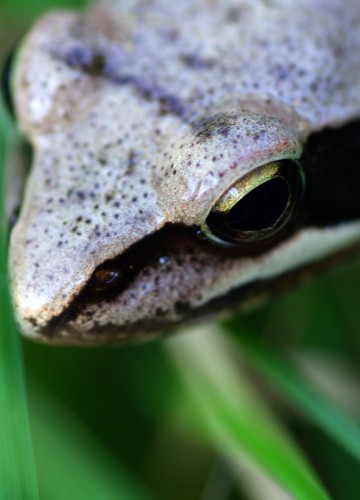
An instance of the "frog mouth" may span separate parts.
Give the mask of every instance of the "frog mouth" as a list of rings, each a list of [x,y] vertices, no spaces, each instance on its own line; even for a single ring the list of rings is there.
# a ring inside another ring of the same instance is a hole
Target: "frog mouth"
[[[65,310],[48,323],[48,334],[52,336],[51,331],[65,325],[70,322],[75,321],[85,307],[101,303],[108,303],[115,302],[120,295],[131,288],[140,273],[147,274],[153,269],[166,265],[170,260],[178,265],[182,266],[186,256],[191,255],[191,262],[196,265],[201,263],[197,255],[206,256],[219,263],[225,259],[237,260],[250,255],[260,255],[272,245],[280,241],[280,236],[260,248],[255,246],[239,248],[219,246],[207,240],[197,227],[186,227],[168,222],[164,227],[128,248],[126,252],[119,257],[106,261],[97,267],[80,293]],[[97,274],[104,272],[110,272],[116,271],[119,277],[118,283],[111,283],[107,286],[102,287],[96,278]],[[184,300],[180,300],[175,303],[175,311],[181,315],[191,308]],[[172,272],[170,266],[168,272]],[[292,231],[296,230],[293,226]]]
[[[358,242],[345,249],[341,249],[324,259],[306,264],[290,270],[286,270],[281,274],[272,278],[254,280],[233,288],[225,293],[210,299],[201,304],[194,304],[183,295],[173,305],[174,316],[168,315],[160,307],[156,307],[156,314],[119,325],[111,323],[96,326],[89,330],[79,328],[78,319],[89,313],[92,305],[97,307],[99,302],[91,289],[91,280],[74,302],[40,330],[38,339],[45,342],[68,345],[96,345],[110,343],[120,344],[148,339],[172,329],[181,323],[198,318],[237,306],[241,310],[285,291],[292,286],[307,280],[315,274],[324,271],[338,261],[354,254],[360,250],[360,243]],[[110,290],[100,299],[108,305],[112,303],[117,307],[117,301],[134,286],[139,286],[136,282],[139,274],[146,275],[149,265],[167,257],[164,253],[164,236],[169,243],[167,249],[168,255],[172,249],[172,259],[177,260],[180,265],[183,252],[198,251],[199,247],[206,249],[210,258],[224,259],[224,250],[226,250],[227,259],[239,261],[239,250],[231,248],[220,248],[207,242],[196,241],[193,228],[189,229],[169,225],[140,244],[136,245],[120,258],[118,264],[124,267],[127,262],[137,263],[137,269],[130,268],[126,283],[119,289]],[[145,258],[143,244],[148,250]],[[151,248],[151,259],[149,254]]]
[[[284,273],[280,276],[271,279],[257,280],[231,290],[227,293],[213,299],[198,307],[192,307],[188,301],[178,301],[175,305],[175,310],[181,318],[176,320],[159,317],[154,319],[139,320],[123,326],[108,324],[87,332],[81,331],[76,327],[76,317],[82,313],[82,308],[85,304],[85,297],[80,297],[78,301],[73,304],[41,330],[40,335],[35,339],[42,342],[63,345],[79,345],[124,344],[145,341],[161,335],[173,333],[179,326],[205,317],[213,317],[216,313],[236,307],[238,312],[251,309],[273,297],[283,293],[294,286],[307,282],[314,276],[324,272],[338,262],[358,254],[360,247],[360,243],[358,242],[347,248],[339,251],[326,258]],[[62,334],[66,329],[66,335]],[[115,301],[115,296],[111,299]]]

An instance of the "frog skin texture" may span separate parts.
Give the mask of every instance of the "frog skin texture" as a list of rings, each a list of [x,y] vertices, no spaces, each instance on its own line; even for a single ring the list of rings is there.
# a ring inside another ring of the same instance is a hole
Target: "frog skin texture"
[[[319,222],[314,214],[324,204],[314,202],[284,235],[252,253],[245,247],[220,246],[198,235],[214,204],[232,184],[262,165],[276,160],[309,158],[309,139],[328,129],[340,130],[360,117],[360,1],[249,1],[199,0],[126,0],[98,3],[82,14],[60,11],[47,14],[38,21],[24,40],[16,65],[14,77],[16,114],[21,131],[34,148],[33,163],[26,185],[20,215],[11,235],[9,259],[14,310],[20,329],[27,336],[49,343],[87,345],[138,340],[151,337],[186,319],[239,302],[274,286],[279,279],[360,242],[359,206],[352,207],[351,216],[326,218],[327,208]],[[120,276],[118,286],[105,291],[94,288],[94,274],[100,269],[116,269]],[[305,166],[309,175],[318,168]]]

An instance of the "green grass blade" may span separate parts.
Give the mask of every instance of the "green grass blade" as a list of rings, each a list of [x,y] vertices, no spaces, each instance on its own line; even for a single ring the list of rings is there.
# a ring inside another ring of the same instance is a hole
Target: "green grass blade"
[[[304,458],[283,427],[269,411],[256,395],[256,391],[235,368],[233,361],[236,351],[236,346],[224,346],[223,342],[206,330],[203,335],[193,333],[172,339],[167,344],[184,383],[188,395],[204,429],[220,451],[228,454],[237,460],[240,467],[245,455],[250,459],[294,498],[301,500],[328,499],[328,495]]]
[[[40,383],[35,383],[34,379],[30,385],[30,401],[35,454],[39,472],[39,481],[41,497],[53,500],[65,500],[72,498],[79,500],[97,500],[101,499],[112,500],[151,500],[151,496],[138,481],[133,478],[106,452],[93,435],[84,428],[76,417],[51,396]]]
[[[301,373],[297,371],[292,363],[276,353],[270,347],[254,341],[255,333],[248,331],[245,336],[245,330],[242,325],[239,341],[245,350],[248,360],[261,372],[296,405],[299,410],[336,440],[356,459],[360,462],[360,426],[344,413],[334,404],[311,385]]]
[[[0,291],[0,322],[1,326],[0,339],[0,417],[1,421],[0,428],[0,499],[15,500],[21,499],[32,500],[38,498],[37,485],[28,421],[23,375],[23,369],[19,338],[12,319],[12,312],[8,295],[7,277],[6,238],[6,224],[4,212],[5,144],[5,128],[6,122],[0,108],[0,164],[2,168],[0,186],[1,198],[0,261],[1,284]]]

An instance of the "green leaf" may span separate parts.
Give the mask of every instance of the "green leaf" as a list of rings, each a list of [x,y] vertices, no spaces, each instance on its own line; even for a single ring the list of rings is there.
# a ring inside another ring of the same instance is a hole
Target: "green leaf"
[[[65,500],[72,498],[79,500],[97,500],[101,499],[112,500],[151,500],[151,496],[140,483],[127,472],[111,454],[107,453],[92,433],[88,431],[74,415],[47,392],[42,384],[33,379],[30,384],[30,392],[31,420],[34,437],[34,445],[36,461],[39,472],[39,482],[41,497],[53,500]]]
[[[336,440],[356,459],[360,462],[360,427],[325,396],[313,388],[311,384],[295,367],[286,357],[281,356],[268,346],[263,343],[255,341],[256,333],[248,330],[242,324],[241,335],[238,339],[245,351],[248,359],[265,377],[294,403],[299,410]],[[235,327],[233,322],[232,331]]]
[[[204,331],[204,335],[192,333],[170,340],[167,345],[184,383],[186,390],[208,436],[216,445],[220,451],[229,455],[241,465],[245,456],[252,461],[294,498],[306,500],[327,499],[328,495],[283,426],[269,410],[256,394],[256,390],[239,370],[240,359],[236,350],[236,345],[229,345],[208,331]]]
[[[8,290],[6,247],[7,242],[6,231],[6,223],[4,209],[5,177],[5,132],[6,120],[0,108],[0,163],[2,167],[0,193],[1,191],[0,238],[0,274],[1,278],[0,297],[0,322],[1,326],[0,345],[0,483],[0,498],[8,500],[26,499],[31,500],[38,498],[37,485],[28,420],[23,374],[23,369],[19,338],[13,322]]]

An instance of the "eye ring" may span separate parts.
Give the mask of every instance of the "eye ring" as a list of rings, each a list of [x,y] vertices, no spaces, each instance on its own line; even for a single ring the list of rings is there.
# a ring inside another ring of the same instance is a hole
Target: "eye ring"
[[[305,189],[305,175],[301,163],[296,160],[279,160],[262,165],[243,177],[231,186],[215,203],[201,229],[208,238],[223,245],[234,246],[241,246],[269,239],[287,226],[294,219],[294,215],[303,197]]]

